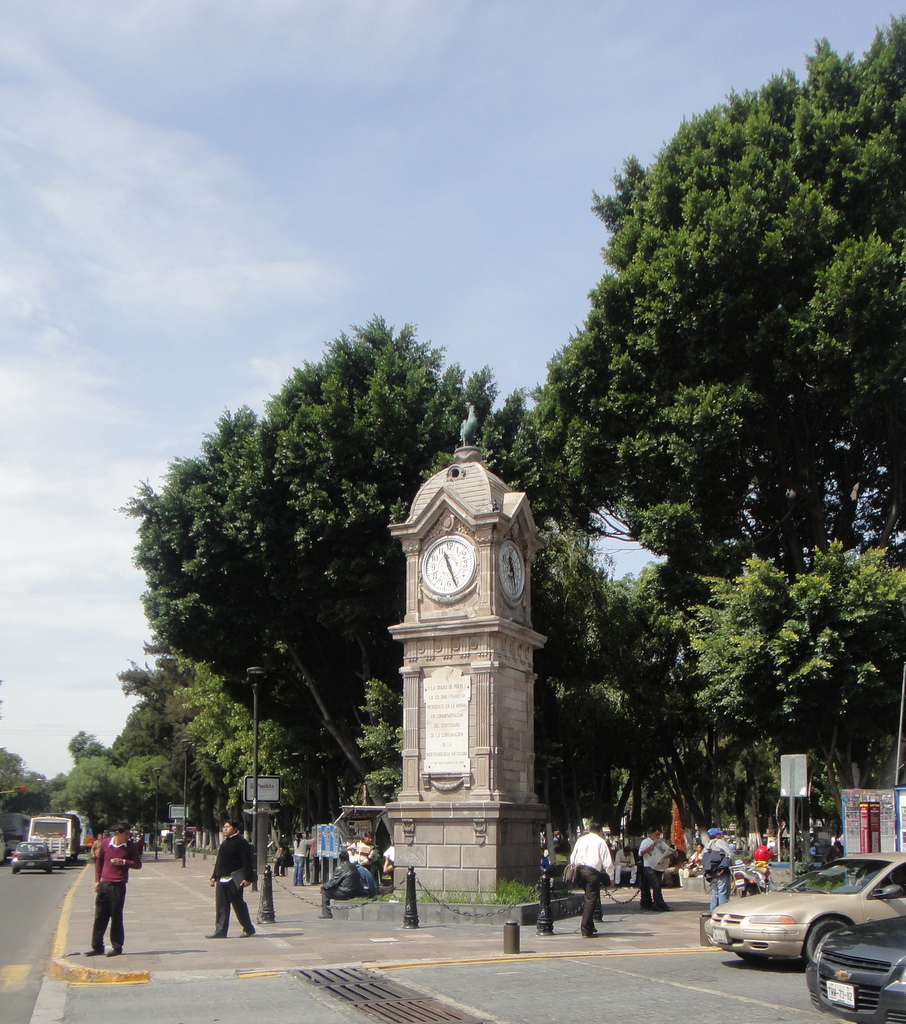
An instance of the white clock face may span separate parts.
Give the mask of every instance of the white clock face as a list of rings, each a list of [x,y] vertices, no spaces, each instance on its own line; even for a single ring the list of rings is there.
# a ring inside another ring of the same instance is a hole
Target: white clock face
[[[463,538],[455,536],[448,536],[435,541],[424,554],[422,564],[422,578],[429,589],[438,594],[447,596],[457,594],[468,586],[474,575],[477,562],[475,550],[471,543]]]
[[[499,552],[499,575],[501,586],[506,596],[514,600],[522,594],[525,584],[525,565],[519,550],[513,541],[507,540],[501,546]]]

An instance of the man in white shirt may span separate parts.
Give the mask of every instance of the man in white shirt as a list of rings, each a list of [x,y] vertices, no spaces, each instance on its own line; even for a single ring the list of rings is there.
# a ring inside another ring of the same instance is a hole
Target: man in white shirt
[[[627,885],[634,888],[636,881],[637,864],[630,847],[624,846],[618,850],[614,857],[615,884],[618,888]]]
[[[662,888],[663,871],[669,861],[670,849],[663,841],[663,832],[656,828],[651,830],[647,839],[643,840],[639,847],[639,856],[642,861],[642,875],[648,890],[648,897],[646,901],[645,886],[642,887],[640,909],[662,912],[670,910],[663,899]]]
[[[597,823],[592,823],[587,832],[576,841],[569,861],[577,866],[577,878],[583,883],[585,890],[585,899],[580,928],[583,937],[590,938],[597,934],[593,919],[595,910],[600,898],[601,883],[606,875],[612,875],[613,863],[610,849],[602,834],[603,826]]]

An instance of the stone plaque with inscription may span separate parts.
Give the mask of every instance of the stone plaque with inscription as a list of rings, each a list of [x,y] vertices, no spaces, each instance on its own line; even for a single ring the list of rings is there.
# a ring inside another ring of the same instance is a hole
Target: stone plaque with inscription
[[[438,668],[426,675],[423,684],[423,695],[425,714],[425,741],[423,771],[433,774],[455,774],[468,772],[470,768],[468,744],[469,704],[471,693],[471,678],[456,667]]]

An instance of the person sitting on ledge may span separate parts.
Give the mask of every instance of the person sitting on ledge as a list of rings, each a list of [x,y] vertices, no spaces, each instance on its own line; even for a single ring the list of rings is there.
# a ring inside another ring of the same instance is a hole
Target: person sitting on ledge
[[[331,878],[321,886],[321,918],[332,918],[332,912],[330,906],[330,899],[345,901],[362,895],[362,886],[357,866],[351,863],[348,851],[340,851],[338,855],[338,862],[336,870]]]

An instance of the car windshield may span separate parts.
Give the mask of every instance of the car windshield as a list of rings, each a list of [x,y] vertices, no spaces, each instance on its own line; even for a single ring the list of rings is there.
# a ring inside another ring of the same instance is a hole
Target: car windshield
[[[41,844],[20,844],[16,851],[21,854],[26,853],[34,853],[41,852],[46,848]]]
[[[865,859],[841,859],[804,875],[788,886],[784,887],[783,891],[846,894],[858,893],[891,866],[890,861]]]

